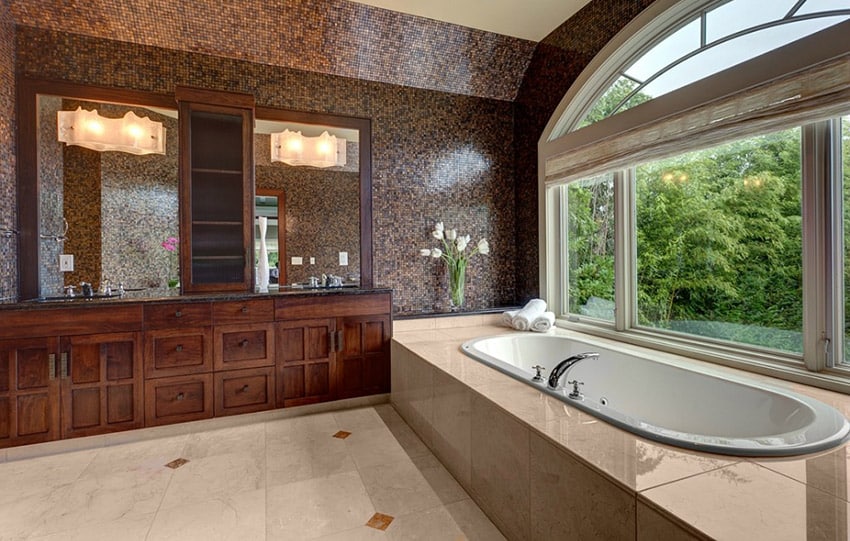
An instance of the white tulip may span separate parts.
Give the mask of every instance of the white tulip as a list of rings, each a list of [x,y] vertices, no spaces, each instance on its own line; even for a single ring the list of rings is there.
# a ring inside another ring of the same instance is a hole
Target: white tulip
[[[432,233],[433,237],[438,240],[442,240],[444,237],[444,233],[442,229],[435,229]]]
[[[456,240],[457,237],[457,233],[455,229],[449,229],[451,230],[446,231],[445,235],[447,240],[452,241]]]
[[[481,238],[478,242],[477,246],[478,252],[485,255],[489,254],[490,250],[489,244],[486,238]]]
[[[438,248],[435,248],[430,250],[432,258],[440,258],[442,255],[442,250]]]
[[[470,238],[467,234],[466,236],[461,236],[457,238],[457,240],[456,245],[459,252],[463,252],[466,248],[469,242]]]
[[[420,255],[423,256],[427,256],[425,257],[431,256],[431,250],[429,249],[420,249]]]
[[[444,231],[444,227],[443,222],[437,222],[435,225],[435,230],[442,232]]]

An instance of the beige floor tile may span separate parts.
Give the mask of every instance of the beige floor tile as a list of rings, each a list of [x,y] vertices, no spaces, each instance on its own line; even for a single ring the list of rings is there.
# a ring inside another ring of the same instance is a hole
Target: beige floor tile
[[[393,516],[398,516],[428,509],[441,505],[441,501],[431,486],[416,466],[409,460],[396,462],[359,469],[360,475],[377,511],[381,513]]]
[[[65,486],[35,490],[35,486],[30,486],[25,494],[18,498],[9,500],[0,505],[0,538],[4,541],[14,541],[26,539],[39,530],[46,535],[45,525],[49,523],[52,519],[54,509],[59,506],[70,490],[70,484]],[[15,484],[5,477],[2,484],[11,486]]]
[[[284,444],[273,443],[268,445],[266,451],[266,478],[269,486],[279,485],[352,471],[356,469],[354,462],[348,452],[348,448],[344,440],[324,434],[320,438]]]
[[[386,426],[382,419],[372,406],[367,408],[360,408],[341,411],[333,414],[334,417],[340,430],[344,430],[353,433],[358,431],[382,428]]]
[[[501,541],[506,539],[498,529],[472,500],[467,498],[444,506],[469,541]]]
[[[172,460],[180,457],[186,442],[186,436],[156,439],[124,444],[101,448],[98,453],[84,471],[80,477],[100,476],[132,471],[156,471]]]
[[[267,537],[269,541],[278,540],[311,539],[353,529],[365,524],[374,513],[375,509],[357,472],[349,472],[341,474],[268,488],[266,513]]]
[[[372,466],[381,465],[399,461],[409,460],[409,456],[387,428],[356,432],[344,440],[347,446],[348,451],[358,468],[366,468]]]
[[[458,482],[439,461],[434,455],[429,455],[413,458],[413,463],[423,476],[431,488],[436,494],[442,504],[445,505],[465,499],[469,499],[469,496]]]
[[[254,452],[262,453],[265,447],[265,426],[261,423],[254,423],[249,425],[201,432],[188,435],[182,457],[192,460],[219,454]]]
[[[265,503],[266,495],[265,490],[261,489],[243,493],[230,495],[220,498],[192,503],[188,505],[160,510],[157,514],[146,541],[213,541],[217,540],[264,541],[266,537]]]
[[[364,525],[353,529],[340,532],[318,538],[317,541],[385,541],[391,538],[386,532],[373,528]]]
[[[155,513],[132,518],[123,518],[110,522],[87,525],[79,529],[59,532],[45,536],[33,537],[28,540],[29,541],[144,541],[153,522]]]
[[[97,455],[100,449],[87,450],[16,461],[0,464],[0,477],[3,481],[0,485],[0,509],[5,504],[51,488],[57,488],[77,480]]]
[[[213,455],[205,458],[192,460],[176,469],[162,501],[162,509],[177,507],[192,502],[223,498],[229,495],[259,489],[265,487],[265,455],[259,457],[254,453],[229,453]]]
[[[339,428],[333,413],[329,412],[306,416],[265,422],[266,444],[281,444],[301,442],[314,439],[321,439],[337,432]]]
[[[447,510],[442,505],[422,512],[396,517],[393,522],[386,531],[389,538],[395,541],[428,541],[441,540],[452,541],[465,539],[464,533]]]
[[[156,471],[132,472],[125,472],[104,476],[82,478],[60,490],[56,499],[51,506],[49,518],[41,523],[33,532],[33,536],[45,535],[70,530],[75,530],[93,525],[111,522],[121,519],[135,519],[157,511],[173,471],[163,468]]]

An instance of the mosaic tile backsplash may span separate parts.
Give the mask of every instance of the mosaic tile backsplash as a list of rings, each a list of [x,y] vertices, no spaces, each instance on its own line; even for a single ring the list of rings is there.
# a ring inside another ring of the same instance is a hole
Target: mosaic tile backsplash
[[[15,86],[14,82],[15,38],[14,24],[9,7],[9,0],[0,0],[0,302],[9,302],[17,299],[17,236],[12,233],[5,233],[1,230],[14,228],[17,221],[16,204],[15,161]]]
[[[65,0],[11,0],[11,8],[17,24],[98,37],[108,37],[142,45],[209,54],[263,64],[365,80],[503,100],[514,99],[534,48],[533,42],[342,0],[282,0],[270,2],[251,0],[194,0],[188,1],[148,0],[141,4],[119,0],[88,0],[84,2],[69,2]]]

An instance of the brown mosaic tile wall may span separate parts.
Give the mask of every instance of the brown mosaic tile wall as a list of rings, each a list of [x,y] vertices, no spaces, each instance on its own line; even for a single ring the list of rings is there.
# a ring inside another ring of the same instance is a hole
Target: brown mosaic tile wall
[[[537,144],[547,123],[566,92],[581,72],[604,45],[631,20],[650,4],[653,0],[593,0],[543,40],[536,49],[515,101],[516,113],[515,137],[516,143],[516,190],[517,226],[516,232],[517,268],[524,270],[517,273],[516,290],[517,298],[521,303],[539,294],[539,261]]]
[[[9,6],[9,0],[0,0],[0,228],[14,229],[17,219],[16,207],[15,158],[15,117],[14,104],[15,96],[14,73],[15,58],[14,41],[14,25]],[[0,302],[14,302],[17,298],[17,239],[15,235],[0,233]]]
[[[102,228],[100,207],[101,197],[101,153],[96,151],[76,146],[63,146],[63,214],[69,225],[67,239],[64,244],[64,253],[74,255],[74,271],[64,273],[64,285],[78,285],[85,281],[98,287],[101,265],[101,255],[102,249],[101,232]]]
[[[419,248],[431,246],[430,230],[438,219],[474,238],[489,237],[493,255],[474,259],[469,269],[467,304],[470,309],[514,304],[515,261],[513,106],[508,102],[419,89],[301,71],[182,51],[170,50],[19,26],[17,37],[18,74],[169,93],[178,84],[253,93],[259,105],[364,117],[372,120],[374,263],[376,284],[394,287],[396,308],[407,312],[446,309],[445,272],[435,261],[418,256]]]
[[[148,0],[142,4],[117,0],[88,0],[84,2],[69,2],[65,0],[11,0],[11,8],[17,24],[59,31],[69,31],[94,37],[108,37],[142,45],[201,53],[265,64],[345,77],[503,100],[514,99],[535,46],[532,42],[342,0],[281,0],[273,2],[259,2],[255,0],[194,0],[190,1]]]
[[[57,236],[62,234],[64,227],[62,219],[64,215],[63,205],[64,195],[63,191],[64,145],[57,141],[56,112],[62,109],[62,98],[45,96],[39,100],[39,163],[38,172],[40,196],[40,209],[41,225],[39,234]],[[59,255],[64,252],[64,243],[51,239],[40,239],[39,244],[39,258],[42,263],[39,270],[40,290],[44,296],[60,295],[63,291],[64,277],[59,268]]]

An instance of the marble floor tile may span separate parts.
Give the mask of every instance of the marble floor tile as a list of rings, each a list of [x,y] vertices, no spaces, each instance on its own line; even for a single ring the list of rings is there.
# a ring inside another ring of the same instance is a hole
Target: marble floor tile
[[[230,494],[245,492],[265,487],[265,455],[259,457],[253,453],[230,453],[213,455],[205,458],[192,460],[176,469],[161,504],[163,509],[181,506],[189,502],[196,502],[223,498]]]
[[[86,525],[78,529],[62,531],[44,536],[30,537],[27,541],[113,541],[117,540],[126,541],[145,541],[156,513],[152,513],[130,518],[122,518],[109,522]]]
[[[364,525],[376,511],[357,472],[349,472],[326,477],[271,487],[267,491],[266,530],[268,540],[310,539],[348,530]]]
[[[411,461],[405,460],[358,469],[363,483],[378,512],[394,516],[398,516],[428,509],[441,505],[441,501],[436,493],[420,471]]]
[[[317,539],[355,541],[406,539],[501,539],[501,534],[389,403],[377,406],[260,422],[155,438],[142,438],[104,447],[0,463],[0,541],[40,541],[285,540]],[[385,532],[366,525],[376,511],[393,517]],[[165,465],[179,457],[188,461],[172,470]],[[346,440],[331,437],[341,429],[352,433]]]
[[[266,523],[265,519],[266,495],[264,488],[248,492],[232,494],[219,498],[161,510],[157,514],[146,541],[213,541],[218,540],[263,541],[266,537]]]

